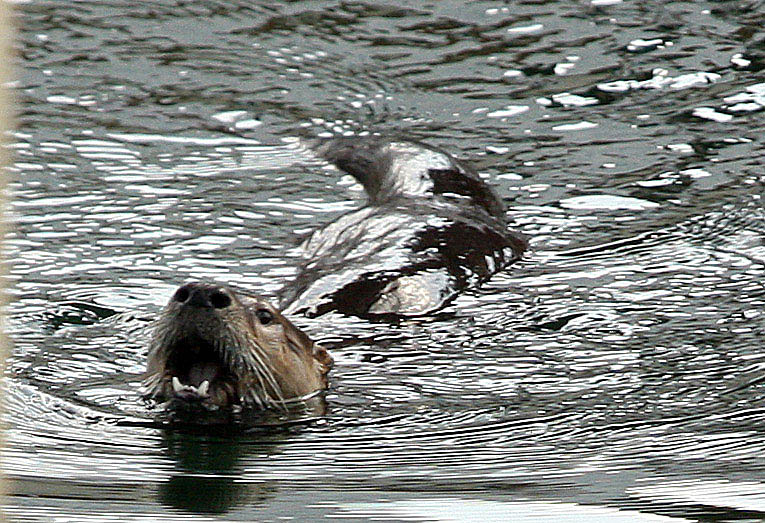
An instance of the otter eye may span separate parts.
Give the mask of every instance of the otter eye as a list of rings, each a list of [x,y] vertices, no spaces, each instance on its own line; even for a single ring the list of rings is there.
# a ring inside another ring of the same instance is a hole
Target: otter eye
[[[274,320],[274,316],[272,312],[264,308],[256,310],[256,316],[262,325],[268,325]]]

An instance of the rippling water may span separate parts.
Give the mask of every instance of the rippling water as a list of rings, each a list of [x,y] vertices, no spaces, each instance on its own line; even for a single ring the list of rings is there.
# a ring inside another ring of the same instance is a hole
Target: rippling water
[[[764,129],[765,83],[765,4],[760,1],[670,2],[632,1],[412,2],[37,2],[19,3],[20,125],[15,137],[15,231],[7,245],[16,300],[7,325],[15,341],[6,382],[8,430],[3,466],[13,482],[5,513],[13,520],[185,518],[261,520],[337,518],[419,521],[732,521],[765,519],[765,355],[762,351],[765,293]],[[212,278],[270,295],[298,269],[292,248],[308,231],[363,203],[361,190],[300,146],[297,137],[392,131],[425,140],[471,160],[505,199],[510,222],[532,238],[530,255],[436,315],[389,324],[333,315],[293,319],[336,356],[326,418],[275,420],[211,431],[162,430],[152,422],[157,414],[140,400],[137,389],[145,359],[145,327],[181,281]]]

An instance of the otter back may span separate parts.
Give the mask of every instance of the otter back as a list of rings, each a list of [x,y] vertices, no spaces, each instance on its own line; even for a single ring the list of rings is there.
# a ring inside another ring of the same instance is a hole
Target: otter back
[[[331,311],[363,316],[382,314],[416,315],[429,313],[444,306],[464,287],[479,283],[520,257],[528,245],[524,237],[507,229],[502,202],[494,191],[470,168],[439,149],[412,141],[394,141],[376,137],[332,139],[314,146],[318,153],[355,178],[363,185],[368,196],[366,205],[315,231],[300,247],[304,261],[296,278],[282,289],[280,296],[284,312],[316,316]]]

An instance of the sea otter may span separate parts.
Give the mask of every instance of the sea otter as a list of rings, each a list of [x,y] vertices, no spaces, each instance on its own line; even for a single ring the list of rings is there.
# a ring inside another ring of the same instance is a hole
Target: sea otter
[[[296,278],[286,284],[280,293],[280,304],[284,313],[317,316],[331,311],[362,316],[427,314],[442,308],[468,285],[479,283],[520,257],[528,245],[523,235],[508,230],[502,202],[495,192],[469,167],[438,148],[412,141],[399,141],[371,136],[333,139],[313,145],[315,151],[360,182],[368,195],[368,203],[317,230],[301,245],[303,263]]]
[[[263,298],[235,291],[227,286],[204,283],[188,283],[178,289],[165,307],[155,325],[149,349],[145,386],[149,395],[159,400],[181,400],[187,403],[198,403],[209,408],[229,407],[235,405],[254,408],[283,408],[290,402],[307,398],[327,387],[327,375],[333,360],[326,350],[312,341]]]
[[[422,315],[442,308],[464,287],[484,280],[521,256],[527,245],[524,237],[507,229],[502,202],[473,170],[439,149],[416,142],[367,137],[333,139],[314,145],[316,152],[361,182],[369,198],[366,205],[315,231],[301,246],[304,261],[296,278],[285,285],[280,294],[285,313],[316,316],[332,311],[359,316]],[[325,389],[332,358],[264,299],[225,286],[208,283],[189,283],[179,288],[161,314],[151,340],[145,385],[152,396],[215,407],[241,406],[261,408],[278,407]]]

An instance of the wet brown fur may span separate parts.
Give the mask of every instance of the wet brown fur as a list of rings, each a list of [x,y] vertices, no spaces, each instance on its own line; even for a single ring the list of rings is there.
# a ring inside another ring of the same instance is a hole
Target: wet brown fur
[[[264,408],[285,406],[288,402],[327,388],[327,376],[333,361],[329,353],[296,327],[268,302],[257,296],[238,293],[225,286],[195,283],[184,286],[210,293],[219,292],[231,299],[227,307],[195,306],[179,302],[175,295],[165,307],[156,323],[150,345],[145,384],[149,394],[160,400],[171,399],[174,395],[171,378],[182,369],[189,368],[184,382],[198,387],[207,373],[216,376],[211,380],[208,396],[203,402],[220,408],[239,404],[248,407]],[[264,314],[263,310],[269,312],[272,319],[265,324],[260,319]],[[213,353],[219,362],[205,365],[204,361],[211,359]]]

